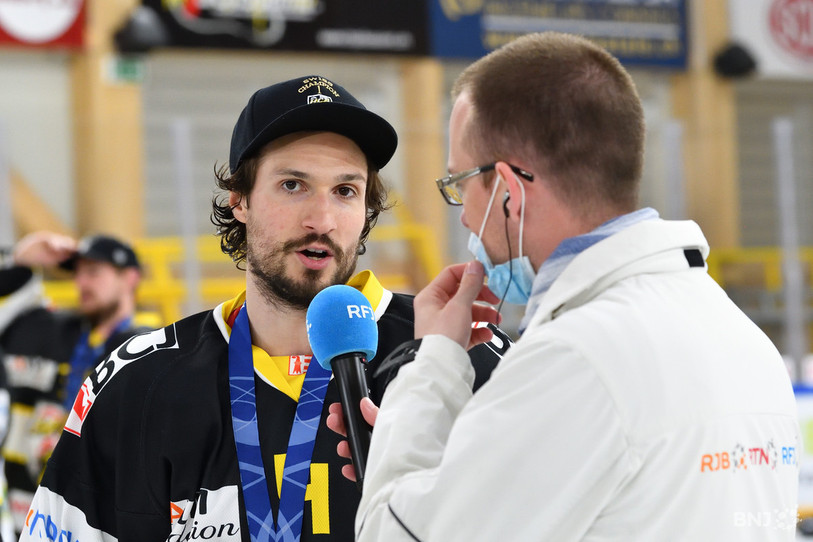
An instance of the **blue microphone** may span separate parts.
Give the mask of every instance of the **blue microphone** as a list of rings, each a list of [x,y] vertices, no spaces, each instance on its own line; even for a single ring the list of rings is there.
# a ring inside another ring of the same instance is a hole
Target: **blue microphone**
[[[366,297],[354,288],[344,285],[334,285],[321,290],[311,302],[307,310],[306,319],[308,339],[315,358],[323,368],[332,370],[338,386],[356,478],[357,487],[361,492],[371,436],[371,426],[363,419],[359,404],[362,398],[369,395],[363,365],[375,356],[378,342],[378,330],[373,309]]]

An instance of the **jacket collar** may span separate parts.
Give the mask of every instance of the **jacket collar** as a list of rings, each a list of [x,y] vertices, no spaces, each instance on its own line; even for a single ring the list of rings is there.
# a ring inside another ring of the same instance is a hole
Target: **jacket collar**
[[[709,246],[699,226],[694,221],[668,221],[657,219],[637,223],[599,242],[576,256],[553,283],[543,297],[529,323],[528,328],[550,321],[569,309],[582,305],[618,281],[637,274],[681,270],[690,268],[683,250],[698,249],[705,260],[709,252]]]

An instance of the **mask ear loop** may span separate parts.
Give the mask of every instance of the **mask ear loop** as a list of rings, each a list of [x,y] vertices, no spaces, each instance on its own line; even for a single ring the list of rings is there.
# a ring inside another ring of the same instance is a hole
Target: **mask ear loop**
[[[482,237],[485,227],[488,218],[499,186],[499,183],[503,181],[503,180],[498,172],[494,181],[494,187],[487,205],[487,207],[484,218],[479,231],[478,238],[482,245]],[[497,308],[498,314],[500,314],[507,291],[507,287],[504,292]],[[486,257],[490,258],[487,253],[484,252]],[[510,252],[510,245],[509,247],[509,254]]]
[[[501,318],[501,310],[502,308],[513,278],[513,273],[512,254],[510,241],[508,227],[508,217],[506,214],[504,225],[505,236],[508,247],[509,280],[508,281],[497,308],[498,313]]]
[[[524,225],[524,220],[526,204],[526,198],[525,189],[521,179],[514,175],[520,188],[521,194],[520,224],[519,229],[519,258],[522,259],[523,257],[523,247]],[[509,254],[510,252],[510,245],[509,247]]]
[[[485,227],[488,218],[492,207],[493,202],[495,198],[498,185],[502,180],[498,173],[495,179],[494,188],[490,197],[487,207],[485,215],[478,234],[481,244],[482,242],[482,237]]]
[[[504,228],[506,241],[508,248],[509,278],[508,282],[497,309],[498,312],[501,316],[501,310],[509,288],[513,279],[513,260],[510,240],[508,226],[508,214],[506,211],[505,216]],[[525,194],[525,189],[520,179],[515,174],[521,193],[520,225],[519,228],[519,258],[523,258],[523,241],[524,225],[525,205],[526,201]]]

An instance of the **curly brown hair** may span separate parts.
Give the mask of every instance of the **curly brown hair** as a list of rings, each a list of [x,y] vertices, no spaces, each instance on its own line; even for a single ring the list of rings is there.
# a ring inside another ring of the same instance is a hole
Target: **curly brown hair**
[[[228,163],[218,167],[215,163],[214,172],[217,186],[227,194],[216,194],[212,199],[212,211],[210,220],[217,228],[217,233],[220,237],[221,250],[234,261],[239,269],[244,269],[241,265],[245,262],[247,246],[246,225],[234,217],[233,207],[228,204],[229,192],[234,192],[245,198],[247,203],[255,182],[261,155],[256,155],[244,160],[234,173],[230,173]],[[372,229],[375,225],[380,213],[393,207],[387,202],[388,194],[378,171],[368,165],[368,177],[365,190],[366,218],[359,240],[359,254],[366,252],[366,242]]]

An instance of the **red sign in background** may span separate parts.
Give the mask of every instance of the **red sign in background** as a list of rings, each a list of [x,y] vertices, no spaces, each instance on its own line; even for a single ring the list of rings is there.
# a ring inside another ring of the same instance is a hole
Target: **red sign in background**
[[[7,45],[29,48],[78,48],[82,46],[83,40],[86,5],[86,0],[0,0],[0,46]]]
[[[770,11],[770,29],[773,39],[786,51],[796,57],[813,63],[813,0],[773,0]]]

